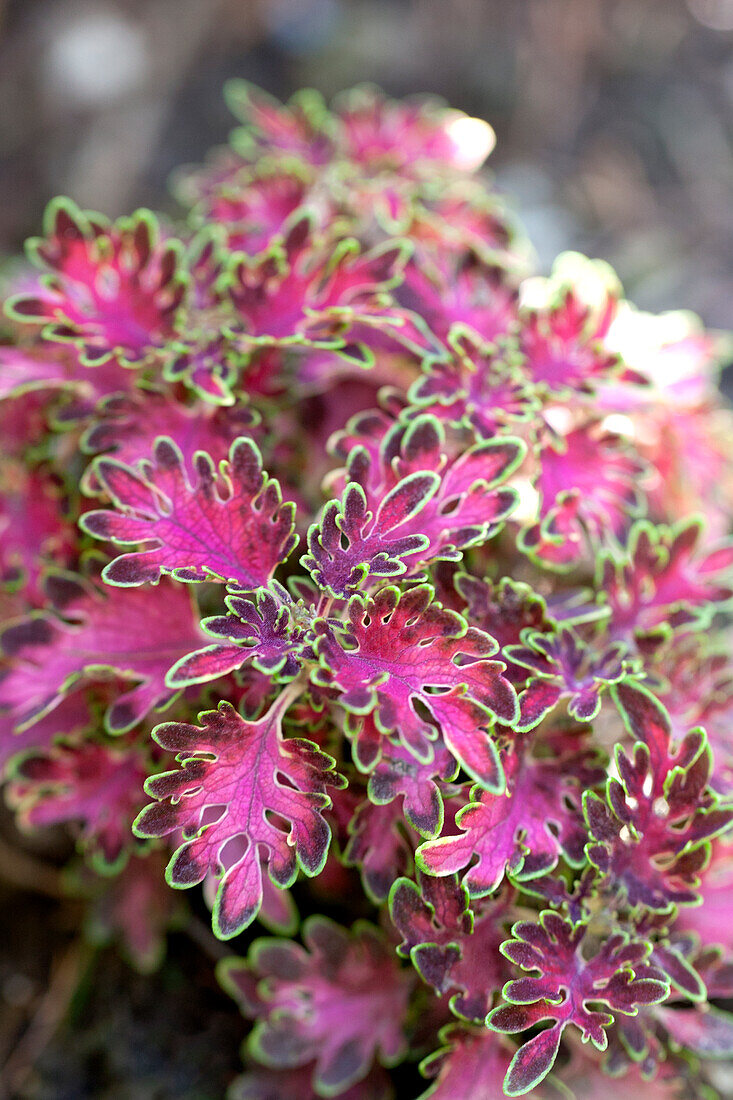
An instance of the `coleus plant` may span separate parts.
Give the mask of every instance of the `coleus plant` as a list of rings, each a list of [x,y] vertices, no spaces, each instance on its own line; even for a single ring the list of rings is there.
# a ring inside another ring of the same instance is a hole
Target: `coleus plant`
[[[188,919],[168,888],[201,887],[218,938],[239,938],[219,974],[250,1022],[245,1069],[231,1096],[384,1100],[395,1093],[438,1100],[615,1095],[609,1074],[652,1096],[713,1095],[722,1080],[711,1059],[732,1056],[733,916],[733,714],[729,606],[733,593],[731,416],[716,386],[726,346],[685,314],[650,317],[632,309],[607,266],[568,254],[545,279],[531,274],[525,241],[479,168],[493,141],[488,125],[427,99],[398,104],[364,87],[327,106],[315,92],[281,103],[241,81],[227,90],[240,124],[227,147],[176,183],[190,214],[175,224],[143,210],[114,222],[57,199],[29,250],[30,265],[9,285],[0,353],[0,601],[3,609],[0,750],[7,801],[21,829],[68,828],[87,876],[101,875],[91,914],[148,971],[159,961],[166,923]]]

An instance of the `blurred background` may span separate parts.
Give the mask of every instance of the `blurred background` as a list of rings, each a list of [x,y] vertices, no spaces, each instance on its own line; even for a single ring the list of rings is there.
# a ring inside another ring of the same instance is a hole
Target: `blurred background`
[[[178,164],[200,161],[209,147],[224,141],[233,125],[220,90],[227,77],[243,76],[282,98],[309,84],[329,96],[359,81],[373,80],[395,95],[429,91],[494,124],[499,142],[489,162],[500,188],[513,198],[546,272],[557,252],[572,247],[612,262],[630,295],[646,310],[692,308],[712,327],[733,328],[733,0],[0,0],[0,261],[19,253],[24,237],[39,231],[44,204],[58,192],[113,216],[142,204],[176,213],[166,182]],[[237,1069],[243,1027],[213,978],[211,958],[226,951],[206,930],[207,919],[171,937],[168,960],[155,978],[137,976],[112,952],[80,954],[73,934],[79,915],[28,847],[19,852],[8,821],[0,820],[0,1057],[11,1069],[0,1082],[0,1095],[37,1100],[219,1098]]]
[[[176,164],[200,160],[210,145],[224,141],[232,123],[221,97],[221,83],[230,76],[243,76],[283,98],[306,84],[330,95],[362,79],[378,82],[390,93],[433,92],[494,124],[499,142],[490,162],[500,187],[514,196],[545,270],[558,250],[571,247],[608,259],[618,270],[630,295],[645,309],[692,308],[711,326],[730,327],[733,282],[733,0],[0,0],[0,254],[17,252],[24,237],[38,231],[43,206],[54,193],[68,193],[84,205],[115,215],[141,204],[173,210],[166,182]]]

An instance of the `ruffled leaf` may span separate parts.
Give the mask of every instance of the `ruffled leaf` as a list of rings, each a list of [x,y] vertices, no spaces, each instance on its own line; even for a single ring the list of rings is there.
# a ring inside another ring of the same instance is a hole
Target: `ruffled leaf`
[[[553,1067],[564,1029],[571,1023],[580,1030],[584,1042],[590,1041],[600,1050],[605,1050],[608,1043],[606,1031],[617,1013],[634,1016],[640,1006],[658,1003],[668,995],[669,989],[660,972],[646,962],[650,950],[647,944],[632,941],[623,933],[613,933],[587,957],[582,953],[586,931],[585,924],[574,925],[554,912],[544,910],[537,923],[519,922],[512,928],[513,938],[501,947],[506,957],[526,971],[538,971],[538,977],[524,977],[506,984],[503,991],[506,1002],[488,1014],[487,1024],[494,1030],[511,1034],[521,1032],[543,1021],[553,1021],[552,1025],[520,1046],[513,1058],[503,1085],[508,1096],[522,1095],[541,1082]],[[608,1011],[591,1008],[591,1004],[607,1006]]]
[[[364,437],[360,443],[348,438],[343,443],[354,443],[349,453],[342,500],[328,503],[320,520],[308,532],[308,554],[301,560],[319,586],[337,596],[346,596],[373,579],[400,576],[436,559],[458,560],[461,550],[489,539],[513,508],[517,498],[510,488],[499,488],[522,461],[526,449],[521,441],[509,438],[486,440],[470,448],[452,460],[447,456],[443,431],[437,419],[421,415],[408,426],[398,423],[384,434],[378,450]]]
[[[158,725],[153,736],[164,749],[176,753],[181,768],[149,779],[145,791],[157,800],[141,812],[134,825],[138,837],[161,837],[182,830],[184,840],[171,859],[166,873],[169,884],[183,889],[197,884],[210,872],[221,877],[213,914],[214,931],[223,940],[239,933],[255,919],[262,903],[262,857],[267,856],[270,879],[280,888],[293,884],[299,868],[312,877],[320,872],[326,860],[331,832],[322,812],[331,804],[325,787],[343,782],[333,770],[335,761],[309,740],[283,737],[281,721],[290,700],[284,693],[258,721],[244,721],[229,703],[221,702],[217,710],[200,714],[201,727],[180,723]]]
[[[365,1078],[377,1060],[389,1066],[399,1061],[407,1050],[403,1027],[412,984],[411,976],[400,968],[391,947],[371,925],[359,922],[350,933],[325,917],[309,917],[302,932],[305,946],[282,940],[257,940],[251,948],[248,959],[226,959],[219,971],[224,986],[241,1004],[245,1014],[257,1019],[248,1045],[252,1056],[267,1067],[292,1068],[315,1062],[311,1085],[320,1096],[339,1096],[352,1085]]]
[[[278,483],[263,472],[260,452],[251,440],[243,436],[232,444],[228,460],[220,463],[218,477],[212,459],[202,451],[195,454],[195,478],[190,482],[181,452],[171,439],[161,438],[156,442],[153,462],[141,462],[139,471],[107,458],[97,460],[94,472],[118,511],[103,510],[86,513],[80,524],[90,535],[122,544],[153,544],[149,549],[120,556],[106,567],[103,575],[110,584],[127,587],[156,582],[166,573],[182,581],[229,580],[248,590],[267,584],[278,564],[287,558],[296,542],[293,532],[294,504],[283,504]]]
[[[429,585],[420,585],[403,594],[397,588],[385,588],[364,605],[356,596],[349,602],[347,622],[342,630],[323,622],[317,628],[320,634],[316,648],[321,667],[314,676],[319,685],[337,690],[339,703],[347,710],[352,733],[358,740],[362,716],[374,712],[377,727],[385,733],[396,732],[404,745],[419,759],[430,761],[438,727],[447,748],[478,783],[498,792],[504,784],[498,753],[486,731],[494,718],[510,725],[517,717],[517,699],[500,662],[488,660],[498,648],[491,637],[467,626],[461,617],[432,601],[433,591]]]

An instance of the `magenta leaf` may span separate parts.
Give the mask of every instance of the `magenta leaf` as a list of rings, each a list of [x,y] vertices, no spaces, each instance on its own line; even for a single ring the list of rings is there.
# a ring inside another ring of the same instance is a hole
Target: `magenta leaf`
[[[459,560],[461,550],[489,539],[516,504],[515,490],[498,487],[512,474],[526,454],[523,442],[509,437],[482,441],[450,460],[443,430],[435,417],[419,416],[407,426],[399,422],[384,432],[378,450],[366,436],[346,435],[343,443],[350,446],[341,502],[331,501],[308,533],[308,553],[301,560],[319,586],[336,596],[345,596],[374,578],[395,577],[415,570],[425,563],[436,559]]]
[[[241,159],[237,162],[257,161],[263,152],[278,159],[285,158],[316,165],[326,164],[332,155],[332,140],[329,135],[333,124],[330,114],[320,94],[313,90],[296,92],[285,105],[262,89],[242,79],[235,79],[228,82],[225,88],[226,101],[232,112],[246,125],[235,135],[235,143]]]
[[[486,731],[495,719],[510,725],[517,717],[517,696],[503,674],[505,665],[489,659],[496,651],[496,642],[483,632],[466,625],[464,619],[433,601],[433,589],[428,585],[420,585],[402,594],[396,587],[384,588],[364,604],[355,596],[348,604],[348,622],[340,630],[323,621],[316,626],[320,636],[315,647],[321,667],[313,676],[321,687],[337,689],[339,702],[349,714],[349,727],[358,741],[362,716],[374,712],[377,728],[386,734],[395,733],[418,760],[431,761],[438,727],[447,748],[478,783],[498,792],[505,786],[497,751]]]
[[[466,426],[472,428],[478,438],[491,438],[498,430],[514,423],[530,420],[537,407],[532,388],[518,367],[500,354],[494,344],[481,342],[468,328],[455,324],[446,337],[452,351],[451,357],[440,356],[423,361],[423,374],[409,390],[410,401],[420,409],[455,427]]]
[[[490,1031],[453,1024],[442,1029],[439,1036],[445,1045],[421,1062],[420,1069],[424,1076],[435,1079],[434,1085],[417,1100],[468,1100],[502,1100],[506,1096],[501,1083],[506,1073],[509,1062],[509,1051],[498,1035]]]
[[[42,601],[42,577],[50,564],[57,569],[72,565],[75,555],[73,531],[64,516],[64,483],[45,467],[35,468],[7,454],[0,465],[0,585],[13,589],[22,588],[27,599],[34,603]]]
[[[364,253],[355,238],[332,238],[314,233],[313,213],[307,209],[294,212],[282,236],[265,252],[253,257],[240,253],[230,254],[225,274],[219,281],[217,290],[234,308],[236,319],[231,325],[233,333],[243,332],[242,347],[297,346],[325,347],[349,355],[357,326],[385,326],[397,335],[403,320],[392,305],[389,290],[402,279],[402,273],[410,248],[406,242],[389,241]]]
[[[516,747],[504,754],[502,762],[507,784],[506,793],[494,794],[476,787],[471,792],[471,800],[456,816],[457,833],[423,843],[416,854],[417,864],[426,875],[447,876],[466,869],[463,879],[471,897],[482,897],[496,890],[507,873],[520,882],[545,874],[553,868],[562,854],[576,865],[582,862],[585,837],[581,809],[582,791],[600,783],[605,775],[594,752],[581,738],[567,735],[557,736],[549,754],[537,759],[525,748]]]
[[[547,910],[540,914],[539,923],[519,922],[512,928],[513,938],[502,945],[502,953],[512,962],[529,972],[537,971],[538,977],[524,977],[507,983],[503,991],[506,1002],[489,1013],[486,1023],[494,1030],[511,1034],[524,1031],[538,1023],[551,1019],[552,1026],[536,1035],[518,1049],[508,1069],[504,1084],[506,1095],[513,1096],[525,1094],[542,1081],[554,1064],[563,1032],[570,1023],[580,1030],[584,1042],[590,1041],[601,1051],[608,1046],[607,1029],[617,1013],[634,1016],[640,1006],[658,1003],[666,998],[670,989],[659,970],[648,964],[649,945],[632,940],[623,932],[612,933],[600,946],[586,946],[595,953],[583,954],[586,928],[584,924],[574,925],[554,912]],[[604,1006],[604,1010],[591,1008],[593,1004]]]
[[[573,567],[587,555],[588,548],[610,543],[612,535],[621,536],[633,518],[642,512],[644,498],[639,486],[645,468],[638,456],[621,438],[601,429],[598,424],[591,424],[570,432],[567,436],[547,439],[540,452],[540,471],[537,483],[540,500],[539,521],[520,532],[518,544],[537,564],[562,571]]]
[[[455,343],[457,334],[473,344],[495,344],[516,328],[517,314],[516,292],[499,266],[488,262],[476,252],[463,248],[455,251],[421,250],[406,267],[404,285],[397,291],[400,301],[427,322],[430,329],[442,344]]]
[[[239,169],[235,179],[212,179],[193,209],[193,221],[203,225],[213,222],[226,228],[226,239],[229,249],[254,255],[270,248],[284,229],[289,218],[308,201],[307,169],[294,162]]]
[[[108,582],[125,588],[158,581],[164,573],[183,581],[228,580],[250,590],[266,584],[279,563],[287,558],[296,542],[293,532],[294,504],[283,504],[279,486],[263,472],[260,452],[251,440],[242,436],[231,445],[228,461],[221,462],[218,477],[211,457],[200,451],[195,457],[195,480],[189,481],[181,452],[170,438],[156,440],[153,462],[143,462],[138,471],[109,458],[97,459],[94,472],[119,511],[92,511],[82,516],[81,527],[93,536],[123,544],[153,543],[149,549],[122,555],[105,567],[103,576]]]
[[[20,731],[15,728],[15,716],[12,709],[0,712],[0,773],[4,774],[13,760],[22,754],[47,752],[61,738],[77,740],[80,734],[87,734],[98,725],[98,718],[93,709],[92,700],[87,698],[83,688],[67,695],[52,710]]]
[[[204,619],[202,625],[206,632],[224,642],[208,646],[184,657],[173,666],[166,677],[169,686],[176,687],[205,682],[226,675],[251,661],[255,668],[280,682],[291,680],[298,672],[306,656],[313,660],[309,628],[310,615],[301,601],[295,602],[284,588],[273,581],[269,589],[258,589],[251,598],[233,594],[228,595],[225,601],[229,614]]]
[[[195,470],[194,457],[198,451],[206,451],[216,464],[228,457],[229,448],[237,437],[252,434],[259,423],[257,414],[247,406],[225,412],[211,405],[186,405],[172,402],[169,395],[134,391],[130,393],[112,395],[100,403],[92,422],[84,433],[81,445],[85,453],[113,455],[117,461],[131,468],[150,457],[151,445],[150,423],[154,423],[156,436],[172,437],[182,454],[187,470]],[[94,482],[94,465],[85,472],[83,483],[86,489],[88,482],[96,491],[99,485]]]
[[[51,202],[45,216],[46,237],[29,242],[30,257],[47,271],[34,292],[21,293],[8,301],[6,308],[12,317],[25,323],[43,325],[43,337],[49,340],[74,343],[85,365],[96,366],[113,357],[123,365],[137,366],[150,354],[162,348],[173,335],[176,315],[187,286],[181,268],[181,245],[176,240],[160,241],[156,220],[150,212],[143,210],[110,226],[101,215],[84,213],[66,198]]]
[[[716,764],[710,783],[718,793],[728,796],[733,792],[733,742],[729,734],[733,726],[733,674],[731,670],[729,654],[724,649],[712,648],[706,634],[682,634],[672,639],[672,645],[659,652],[659,660],[652,674],[661,673],[664,679],[656,688],[656,693],[669,712],[674,734],[679,735],[694,726],[702,725],[706,730]]]
[[[688,624],[705,626],[716,607],[730,599],[733,591],[729,582],[733,572],[733,544],[716,544],[711,550],[703,550],[704,524],[695,518],[674,528],[656,527],[644,522],[639,523],[631,530],[624,556],[610,554],[600,561],[597,584],[611,612],[611,629],[615,637],[630,638],[664,627],[676,628]]]
[[[0,641],[10,664],[0,684],[0,710],[9,714],[18,733],[30,727],[54,710],[70,692],[84,682],[114,678],[135,683],[115,699],[106,712],[105,723],[110,733],[121,733],[137,724],[153,709],[163,709],[175,694],[164,682],[169,667],[202,638],[196,614],[188,592],[167,580],[153,602],[143,593],[123,593],[114,589],[104,590],[69,574],[50,575],[47,585],[58,612],[37,612],[25,619],[5,626]]]
[[[544,600],[529,585],[504,576],[498,583],[486,578],[481,579],[460,571],[455,577],[454,585],[466,607],[464,614],[469,622],[495,638],[500,647],[503,659],[507,660],[507,677],[515,684],[523,683],[526,678],[525,669],[513,663],[509,655],[510,647],[521,642],[525,632],[550,633],[555,625]]]
[[[608,686],[621,680],[627,673],[627,646],[622,641],[602,645],[603,638],[586,643],[570,627],[562,626],[554,634],[525,631],[522,637],[523,644],[509,646],[502,652],[513,664],[522,666],[532,673],[519,697],[520,719],[516,728],[523,731],[534,728],[555,706],[560,699],[567,699],[567,711],[570,716],[580,722],[591,722],[600,711],[602,693]]]
[[[84,383],[81,378],[75,383],[72,358],[66,355],[57,346],[40,344],[42,346],[28,348],[0,345],[0,399],[15,398],[34,391],[52,391],[73,388]],[[91,385],[95,379],[92,374],[88,380]]]
[[[270,879],[280,888],[293,884],[299,868],[312,877],[325,865],[331,832],[322,812],[331,804],[325,786],[342,784],[341,778],[333,770],[335,761],[309,740],[283,737],[281,722],[291,698],[284,692],[265,715],[257,721],[244,721],[229,703],[221,702],[217,710],[200,714],[201,727],[180,723],[166,723],[157,727],[153,736],[164,749],[176,753],[180,768],[151,778],[144,789],[157,800],[142,811],[135,823],[135,833],[142,837],[159,837],[182,831],[184,840],[170,861],[166,875],[169,884],[183,889],[200,883],[210,871],[221,877],[213,913],[213,929],[220,938],[232,938],[255,919],[262,903],[262,856],[267,856]]]
[[[709,786],[713,760],[703,729],[690,730],[677,747],[672,747],[669,717],[659,702],[642,686],[629,684],[616,686],[612,691],[631,736],[637,739],[630,756],[618,745],[615,757],[619,778],[609,778],[605,801],[590,791],[585,796],[585,814],[592,839],[586,853],[606,881],[627,896],[630,905],[663,911],[673,904],[694,905],[698,900],[699,873],[708,862],[710,839],[733,826],[733,808],[721,805]]]
[[[420,97],[400,102],[390,100],[378,87],[361,86],[340,94],[335,102],[334,134],[338,153],[366,173],[397,172],[408,176],[426,174],[430,176],[448,166],[456,172],[469,172],[479,167],[493,146],[493,134],[489,127],[480,125],[472,130],[474,138],[469,149],[456,134],[456,127],[467,118],[463,113],[449,108],[437,101],[429,102]]]
[[[602,306],[592,308],[585,305],[572,288],[564,288],[561,298],[543,310],[527,310],[521,329],[520,345],[524,360],[524,368],[534,384],[554,399],[572,400],[577,393],[592,394],[598,385],[623,369],[619,356],[609,352],[603,343],[618,307],[616,296],[607,292]]]
[[[403,957],[409,957],[423,980],[440,996],[450,995],[450,1010],[463,1019],[483,1022],[495,992],[502,986],[508,976],[508,968],[498,949],[505,935],[504,926],[507,916],[507,901],[500,898],[471,911],[467,891],[454,878],[438,880],[419,874],[417,885],[407,878],[396,879],[389,896],[390,917],[404,939],[396,951]]]
[[[305,948],[292,941],[265,939],[254,942],[247,960],[227,959],[220,968],[221,982],[242,1005],[244,1013],[257,1019],[248,1044],[252,1056],[263,1065],[281,1069],[293,1068],[313,1062],[312,1086],[319,1096],[340,1096],[346,1089],[365,1078],[376,1059],[388,1066],[400,1061],[407,1049],[403,1029],[413,978],[400,967],[391,947],[374,927],[359,921],[350,933],[324,917],[311,916],[302,929]]]
[[[79,844],[91,858],[95,869],[107,873],[119,870],[134,842],[131,833],[131,825],[144,800],[143,782],[148,772],[147,764],[141,753],[129,747],[108,747],[88,740],[77,744],[59,744],[42,754],[31,754],[19,760],[11,771],[8,793],[9,802],[16,808],[18,823],[26,829],[68,822],[80,822]]]
[[[447,782],[455,778],[460,766],[445,746],[437,743],[432,761],[423,764],[400,742],[390,741],[382,747],[383,737],[376,729],[381,755],[369,776],[368,789],[369,800],[376,805],[386,805],[398,798],[402,798],[402,811],[408,824],[425,838],[438,836],[443,823],[444,812],[440,788],[436,780]],[[364,720],[365,726],[373,722],[373,716],[369,716]],[[362,742],[361,738],[355,742],[355,751]]]
[[[398,877],[411,871],[414,851],[419,839],[406,824],[400,805],[395,801],[382,805],[376,804],[366,798],[355,803],[348,825],[348,839],[343,855],[344,862],[348,867],[358,867],[365,893],[376,906],[387,900],[391,886]]]
[[[229,1100],[321,1100],[321,1095],[313,1089],[314,1064],[288,1069],[252,1068],[234,1081],[227,1091]],[[394,1095],[389,1074],[377,1064],[364,1078],[338,1094],[339,1100],[393,1100]]]
[[[658,1015],[674,1044],[705,1058],[733,1058],[733,1014],[707,1005],[703,1011],[697,1008],[679,1009],[657,1009],[655,1015]]]

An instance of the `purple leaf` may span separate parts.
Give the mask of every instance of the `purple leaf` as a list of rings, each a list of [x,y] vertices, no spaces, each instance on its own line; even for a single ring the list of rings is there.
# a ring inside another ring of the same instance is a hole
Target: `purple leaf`
[[[539,923],[519,922],[512,929],[514,938],[502,945],[502,952],[525,971],[538,971],[537,978],[523,978],[507,983],[502,992],[507,1003],[489,1013],[486,1023],[492,1029],[510,1034],[520,1032],[546,1020],[554,1021],[553,1025],[521,1046],[513,1058],[505,1080],[507,1095],[522,1095],[541,1081],[552,1068],[564,1029],[571,1023],[580,1030],[584,1041],[590,1040],[600,1051],[607,1048],[606,1028],[613,1022],[614,1013],[635,1016],[640,1005],[656,1004],[667,997],[669,989],[660,972],[648,964],[649,944],[632,941],[625,933],[613,933],[599,945],[586,936],[586,924],[574,925],[554,912],[547,910],[540,914]],[[592,1003],[607,1006],[610,1012],[591,1007]]]
[[[450,995],[450,1009],[457,1015],[468,1020],[483,1022],[495,991],[502,987],[508,975],[507,965],[498,950],[503,939],[508,905],[506,896],[476,907],[475,914],[469,906],[467,891],[453,878],[436,880],[419,874],[418,885],[405,878],[396,879],[389,896],[391,919],[403,938],[397,953],[410,958],[421,977],[439,996]]]
[[[457,560],[463,548],[488,540],[511,511],[517,499],[514,490],[500,487],[520,464],[527,449],[519,439],[505,438],[486,440],[453,457],[449,456],[441,423],[431,416],[419,416],[408,425],[379,419],[377,430],[382,435],[378,449],[375,445],[373,423],[356,424],[354,432],[343,434],[340,445],[347,455],[346,472],[337,484],[343,486],[342,502],[330,501],[320,520],[308,530],[308,554],[301,559],[318,585],[337,597],[348,595],[374,578],[392,577],[415,572],[422,564],[438,559]]]
[[[583,559],[590,538],[591,545],[608,543],[611,535],[619,536],[627,529],[631,518],[641,513],[644,499],[639,486],[645,468],[638,455],[622,438],[602,430],[597,423],[574,430],[561,438],[550,438],[540,449],[540,471],[537,483],[540,505],[538,522],[521,532],[518,545],[540,564],[562,570],[570,568]]]
[[[597,715],[601,705],[601,696],[606,687],[621,680],[627,672],[627,646],[621,642],[604,643],[602,636],[589,642],[583,641],[571,628],[562,626],[553,635],[526,631],[522,638],[523,644],[508,646],[504,652],[505,656],[516,665],[524,666],[531,674],[520,696],[520,719],[516,728],[523,731],[534,728],[555,706],[560,699],[567,698],[567,709],[570,716],[581,722],[592,721]]]
[[[255,668],[280,682],[292,679],[300,668],[309,635],[308,625],[312,615],[301,603],[295,604],[285,588],[272,581],[269,589],[258,589],[250,598],[230,593],[225,601],[229,614],[205,619],[201,624],[209,634],[229,644],[210,645],[183,658],[169,671],[167,681],[170,686],[177,687],[216,679],[233,671],[251,660]],[[308,653],[312,659],[312,651],[308,647]]]
[[[367,798],[353,804],[348,824],[348,838],[343,857],[345,865],[359,868],[365,892],[372,902],[378,905],[386,901],[393,881],[411,869],[414,850],[419,840],[405,823],[404,817],[398,802],[394,801],[385,805],[376,805]]]
[[[630,904],[663,911],[673,904],[695,904],[698,897],[699,873],[708,862],[708,840],[733,826],[733,808],[721,805],[709,787],[713,760],[703,730],[691,730],[676,748],[672,746],[669,718],[664,709],[645,687],[630,684],[616,686],[612,690],[630,733],[638,739],[630,756],[617,745],[616,758],[619,779],[609,779],[605,801],[590,792],[585,797],[586,816],[592,839],[586,854],[609,884],[627,896]]]
[[[422,763],[399,742],[388,742],[381,753],[381,757],[369,776],[368,793],[370,800],[377,805],[386,805],[398,798],[402,798],[402,811],[407,821],[422,837],[429,838],[437,836],[443,824],[443,804],[440,789],[435,779],[446,782],[456,777],[459,765],[444,745],[436,745],[433,760],[429,763]],[[373,722],[373,715],[364,719],[365,727]],[[376,731],[380,743],[384,738]]]

